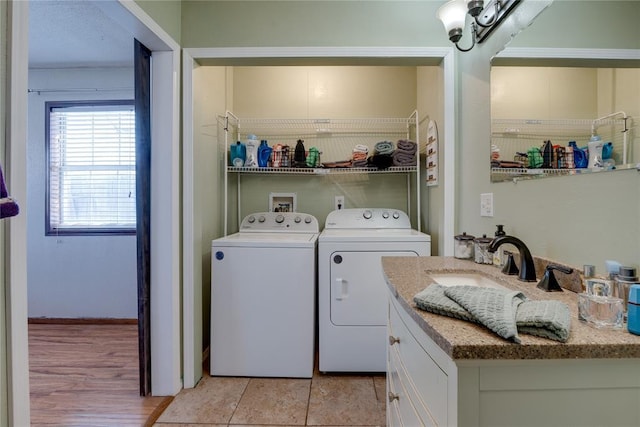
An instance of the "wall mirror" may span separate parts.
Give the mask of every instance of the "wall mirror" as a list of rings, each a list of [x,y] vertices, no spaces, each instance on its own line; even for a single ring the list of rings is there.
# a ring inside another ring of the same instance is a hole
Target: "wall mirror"
[[[633,167],[640,161],[640,49],[617,49],[519,48],[510,46],[493,58],[491,66],[491,180],[496,182],[564,175],[623,170]],[[530,40],[533,32],[542,31],[535,23],[523,31]]]
[[[639,160],[640,142],[638,137],[640,74],[640,69],[635,67],[612,67],[605,64],[584,66],[566,66],[560,63],[543,65],[532,60],[519,61],[517,65],[510,65],[498,60],[492,64],[491,77],[491,109],[492,113],[491,140],[491,174],[493,182],[506,180],[619,170],[634,166]]]

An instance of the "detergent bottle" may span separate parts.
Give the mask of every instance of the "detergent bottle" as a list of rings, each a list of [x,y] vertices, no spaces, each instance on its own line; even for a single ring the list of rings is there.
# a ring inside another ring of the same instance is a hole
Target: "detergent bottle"
[[[272,148],[268,146],[267,140],[262,140],[258,148],[258,167],[267,167],[272,152]]]
[[[243,167],[246,159],[246,146],[242,142],[238,141],[236,143],[230,146],[230,159],[231,165],[237,167]]]
[[[252,134],[248,136],[246,143],[246,160],[244,166],[247,167],[258,167],[258,153],[259,143],[256,135]]]

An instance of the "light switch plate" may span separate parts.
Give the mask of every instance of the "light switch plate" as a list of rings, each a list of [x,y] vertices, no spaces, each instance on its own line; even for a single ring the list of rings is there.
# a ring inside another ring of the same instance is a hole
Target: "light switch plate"
[[[481,193],[480,198],[480,215],[483,217],[493,217],[494,215],[493,197],[493,193]]]

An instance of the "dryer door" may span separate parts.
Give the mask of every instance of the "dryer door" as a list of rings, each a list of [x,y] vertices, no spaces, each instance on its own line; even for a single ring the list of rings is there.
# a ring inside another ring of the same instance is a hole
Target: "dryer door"
[[[334,325],[343,326],[385,326],[387,322],[387,298],[388,288],[385,282],[381,264],[381,256],[418,256],[414,251],[378,251],[364,252],[336,251],[331,254],[330,267],[330,291],[331,321]]]

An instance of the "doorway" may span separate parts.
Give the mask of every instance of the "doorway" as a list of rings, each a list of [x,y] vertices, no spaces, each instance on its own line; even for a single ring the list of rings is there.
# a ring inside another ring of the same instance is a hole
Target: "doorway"
[[[323,61],[344,65],[357,63],[361,58],[377,58],[380,64],[405,64],[438,65],[442,68],[443,82],[443,139],[444,164],[442,205],[444,213],[441,230],[444,242],[451,240],[443,236],[453,236],[455,172],[454,164],[455,154],[453,143],[455,133],[454,126],[455,107],[454,86],[454,56],[452,48],[352,48],[346,49],[334,48],[271,48],[195,49],[185,49],[183,64],[183,155],[184,257],[183,309],[184,317],[184,375],[185,387],[194,386],[202,375],[204,314],[202,304],[206,290],[203,271],[203,242],[208,238],[203,227],[202,208],[202,198],[198,191],[198,183],[195,178],[198,174],[199,145],[197,141],[198,133],[203,130],[194,124],[194,119],[200,112],[194,110],[194,89],[199,82],[198,68],[209,65],[221,65],[226,66],[259,64],[264,65],[292,65],[308,63],[311,59],[316,63]],[[452,254],[452,246],[445,242],[443,254]],[[208,94],[225,88],[210,88]],[[207,217],[206,221],[210,223],[216,218]],[[211,122],[211,113],[207,117]]]
[[[178,176],[177,159],[178,145],[177,82],[179,47],[153,20],[133,4],[114,2],[98,3],[104,14],[123,25],[131,35],[137,36],[154,51],[152,94],[159,104],[152,114],[152,133],[159,136],[153,141],[161,153],[152,159],[152,167],[162,172],[158,184],[164,188],[159,195],[152,194],[152,210],[159,210],[151,225],[154,244],[161,248],[153,255],[154,275],[159,278],[154,284],[156,296],[152,300],[151,324],[158,334],[150,351],[156,368],[152,373],[152,395],[173,395],[181,389],[179,356],[180,342],[179,337],[178,300],[179,278],[178,274],[179,248],[177,244],[179,227],[177,209],[178,192],[177,188]],[[26,215],[10,224],[11,232],[8,236],[7,251],[11,257],[12,268],[7,280],[12,315],[7,324],[13,339],[8,350],[12,361],[25,360],[24,364],[15,362],[9,367],[12,384],[11,412],[13,423],[21,425],[28,424],[29,418],[27,348],[27,294],[26,285],[28,273],[26,243],[28,237]],[[10,59],[11,70],[8,76],[12,90],[9,107],[11,124],[8,141],[27,141],[27,79],[28,61],[25,55],[11,54]],[[11,172],[12,191],[19,200],[28,200],[27,154],[25,145],[13,143],[7,159]],[[28,51],[28,2],[11,2],[8,16],[11,23],[11,53]],[[23,203],[26,212],[29,204]]]

